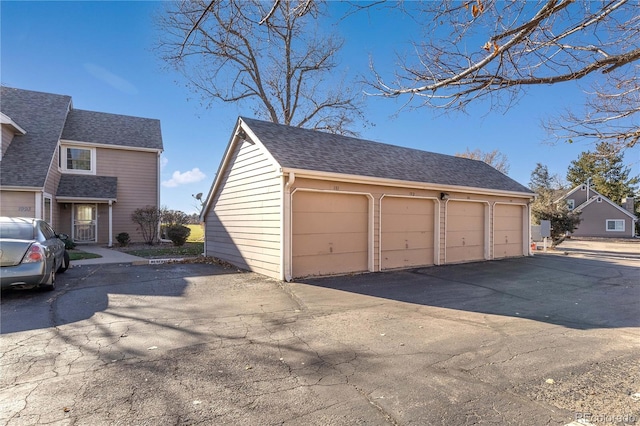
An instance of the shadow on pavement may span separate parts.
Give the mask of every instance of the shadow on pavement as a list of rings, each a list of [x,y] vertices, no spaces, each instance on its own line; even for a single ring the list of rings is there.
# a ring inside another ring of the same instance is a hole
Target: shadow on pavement
[[[532,257],[456,265],[437,266],[410,270],[337,277],[296,280],[300,283],[409,303],[473,312],[523,318],[560,325],[570,328],[579,329],[640,327],[640,268],[611,259],[589,259],[569,257],[558,255],[538,255]]]
[[[11,290],[3,291],[0,300],[2,304],[0,311],[0,333],[4,334],[29,330],[42,329],[81,321],[107,309],[110,295],[117,294],[137,296],[154,296],[181,297],[188,285],[188,278],[194,276],[227,274],[236,272],[216,265],[190,264],[177,264],[138,266],[112,264],[110,265],[90,265],[76,266],[57,277],[56,290],[49,292],[36,289],[32,290]]]

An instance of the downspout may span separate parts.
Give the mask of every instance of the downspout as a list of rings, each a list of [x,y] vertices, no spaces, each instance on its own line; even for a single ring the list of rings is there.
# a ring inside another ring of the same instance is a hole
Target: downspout
[[[160,194],[161,188],[160,182],[161,178],[160,176],[161,172],[161,151],[157,151],[157,180],[156,184],[157,186],[157,209],[160,210],[161,206]],[[158,241],[161,241],[161,221],[159,221],[157,227],[157,237]]]
[[[284,229],[282,233],[284,248],[283,252],[284,266],[284,279],[289,283],[292,279],[292,238],[291,231],[292,233],[291,218],[291,189],[295,181],[295,173],[291,172],[288,175],[288,180],[285,185],[284,194],[284,208],[283,212],[284,220]]]
[[[108,224],[109,229],[108,242],[108,247],[112,247],[113,245],[113,224],[112,226],[113,220],[113,215],[112,210],[113,204],[113,200],[109,200],[108,205],[108,214],[109,226]]]

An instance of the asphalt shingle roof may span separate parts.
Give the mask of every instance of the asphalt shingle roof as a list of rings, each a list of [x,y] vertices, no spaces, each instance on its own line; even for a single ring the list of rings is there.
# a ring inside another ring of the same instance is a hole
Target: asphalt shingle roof
[[[163,149],[160,121],[153,119],[74,109],[69,114],[62,135],[62,139],[76,141],[141,148]]]
[[[314,171],[318,171],[433,184],[471,187],[495,190],[529,193],[533,194],[532,191],[489,165],[481,161],[413,149],[360,139],[241,117],[242,121],[246,124],[282,167]]]
[[[16,135],[4,155],[0,164],[0,185],[5,186],[43,187],[54,154],[65,122],[66,116],[71,104],[71,97],[67,96],[11,88],[2,86],[0,90],[0,110],[28,133],[24,135]]]
[[[57,197],[68,197],[94,199],[117,199],[117,177],[85,175],[62,174],[56,194]]]

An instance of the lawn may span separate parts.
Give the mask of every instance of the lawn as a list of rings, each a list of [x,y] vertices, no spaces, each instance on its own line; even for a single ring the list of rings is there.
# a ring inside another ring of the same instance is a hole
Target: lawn
[[[197,224],[188,224],[190,225],[185,225],[192,230],[191,231],[189,238],[188,237],[187,242],[203,242],[204,240],[204,230],[203,225]]]
[[[96,254],[92,253],[88,253],[80,250],[74,249],[70,249],[72,250],[67,250],[71,262],[72,261],[82,260],[89,259],[100,258],[103,256]]]
[[[188,242],[181,246],[175,246],[171,243],[164,243],[151,246],[143,244],[135,244],[125,247],[117,247],[116,249],[132,255],[145,258],[190,257],[203,255],[204,247],[204,242]]]

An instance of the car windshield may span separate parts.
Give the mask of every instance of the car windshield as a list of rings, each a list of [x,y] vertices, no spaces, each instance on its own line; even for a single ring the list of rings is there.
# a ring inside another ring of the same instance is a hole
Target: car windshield
[[[8,223],[4,222],[0,224],[0,238],[5,239],[17,239],[32,240],[34,237],[34,230],[33,226],[29,223]]]

